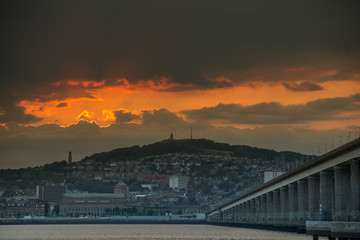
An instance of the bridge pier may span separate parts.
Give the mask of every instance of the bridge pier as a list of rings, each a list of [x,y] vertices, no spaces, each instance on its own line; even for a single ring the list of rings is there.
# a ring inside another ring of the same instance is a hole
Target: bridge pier
[[[260,210],[261,208],[260,213],[261,211],[260,218],[260,223],[262,224],[266,224],[266,221],[267,207],[266,199],[267,195],[265,194],[260,196]]]
[[[281,223],[285,225],[286,224],[288,223],[289,219],[289,200],[288,187],[286,186],[280,188],[280,197],[281,207],[280,205],[281,213],[280,211],[281,217]]]
[[[274,215],[273,206],[273,192],[268,192],[266,195],[266,206],[267,204],[266,211],[266,215],[267,213],[266,220],[267,224],[273,224],[274,220],[273,213]]]
[[[228,216],[228,222],[233,223],[233,216],[234,210],[233,212],[233,207],[229,209],[228,210],[228,214],[229,218]]]
[[[236,213],[236,211],[235,206],[230,209],[231,213],[231,223],[235,223]]]
[[[332,217],[333,207],[332,209],[333,203],[333,187],[334,189],[333,182],[333,172],[331,171],[324,171],[320,172],[320,192],[321,212],[321,220],[324,221],[331,221]]]
[[[289,199],[289,223],[292,225],[298,225],[298,187],[297,183],[292,183],[288,185]]]
[[[351,187],[352,205],[352,220],[355,221],[360,221],[360,159],[355,159],[351,160]]]
[[[313,175],[308,177],[308,198],[309,216],[309,220],[313,221],[317,221],[320,220],[320,190],[319,192],[320,185],[320,181],[319,176]]]
[[[243,204],[239,204],[239,223],[242,223],[243,221],[243,215],[244,213]]]
[[[261,214],[260,207],[260,197],[256,197],[258,198],[255,198],[255,210],[254,223],[259,223],[260,221],[260,212]]]
[[[236,206],[236,223],[240,223],[240,204],[239,204],[237,205]]]
[[[237,206],[234,206],[233,209],[233,223],[237,223]]]
[[[279,189],[275,189],[274,191],[273,189],[273,212],[274,224],[276,225],[280,224],[280,195],[280,191]]]
[[[226,218],[225,222],[230,222],[230,212],[228,208],[226,211],[225,209],[226,213]]]
[[[250,223],[255,223],[255,199],[251,199],[250,202]]]
[[[308,205],[308,184],[307,180],[299,180],[298,182],[297,180],[298,190],[298,221],[300,225],[304,226],[307,219]]]
[[[243,221],[241,222],[246,223],[247,221],[247,204],[245,201],[243,204],[242,202],[243,208]]]
[[[246,222],[249,223],[250,221],[250,217],[251,219],[250,214],[251,210],[250,209],[250,200],[249,200],[247,201],[246,202]]]
[[[347,166],[336,166],[334,167],[335,189],[335,220],[340,221],[347,221],[348,219],[348,200],[350,192],[349,189],[350,184],[349,167]]]

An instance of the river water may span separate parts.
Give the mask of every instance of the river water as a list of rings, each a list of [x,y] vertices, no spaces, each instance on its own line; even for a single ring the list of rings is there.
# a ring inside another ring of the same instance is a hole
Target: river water
[[[204,225],[185,225],[171,224],[167,225],[159,224],[91,224],[87,225],[81,224],[75,225],[0,225],[0,239],[13,240],[42,240],[46,239],[57,240],[165,240],[169,239],[176,240],[263,240],[287,240],[291,239],[298,240],[312,239],[312,237],[301,234],[272,231],[220,226]]]

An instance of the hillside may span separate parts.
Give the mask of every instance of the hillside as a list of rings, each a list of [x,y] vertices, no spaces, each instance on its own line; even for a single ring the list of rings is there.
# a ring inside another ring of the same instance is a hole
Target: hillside
[[[263,172],[270,169],[287,171],[290,165],[294,166],[298,162],[308,159],[309,156],[289,151],[279,152],[272,150],[240,145],[231,145],[224,143],[219,143],[205,139],[189,139],[177,140],[169,139],[147,145],[116,149],[108,152],[98,153],[86,157],[80,161],[71,163],[65,161],[57,162],[32,168],[0,170],[0,185],[5,197],[34,195],[36,186],[40,184],[66,184],[69,191],[79,191],[103,193],[109,193],[113,191],[113,187],[117,182],[122,181],[129,185],[129,191],[146,194],[148,189],[143,188],[141,184],[153,184],[153,191],[161,193],[172,191],[166,181],[155,180],[152,176],[165,176],[175,175],[192,176],[198,201],[210,206],[215,205],[222,201],[224,197],[230,197],[248,190],[263,182]]]
[[[93,160],[96,162],[105,162],[110,160],[119,161],[141,158],[153,155],[157,155],[174,153],[205,154],[228,154],[239,157],[245,157],[253,159],[266,160],[274,160],[278,158],[281,158],[289,162],[293,161],[297,159],[302,159],[305,155],[289,151],[276,152],[276,151],[267,149],[252,147],[244,145],[233,145],[215,142],[207,139],[184,139],[180,140],[165,140],[140,147],[137,145],[126,148],[121,148],[106,152],[98,153],[85,157],[82,161]]]

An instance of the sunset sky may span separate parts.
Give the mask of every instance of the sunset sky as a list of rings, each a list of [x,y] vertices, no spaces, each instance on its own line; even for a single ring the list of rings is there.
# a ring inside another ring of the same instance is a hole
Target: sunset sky
[[[194,138],[207,138],[219,142],[301,152],[307,154],[317,154],[338,146],[341,138],[344,144],[350,138],[359,137],[360,115],[360,1],[222,1],[203,0],[195,1],[174,0],[164,1],[79,0],[73,1],[24,1],[10,0],[1,5],[1,14],[0,129],[0,168],[15,168],[33,166],[66,159],[68,151],[72,151],[74,161],[80,160],[87,155],[122,147],[147,144],[167,138],[172,131],[176,139],[189,138],[191,126]]]

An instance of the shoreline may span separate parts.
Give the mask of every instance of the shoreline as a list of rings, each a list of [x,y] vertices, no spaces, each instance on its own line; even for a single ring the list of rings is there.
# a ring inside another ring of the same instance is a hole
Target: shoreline
[[[0,219],[0,225],[20,225],[53,224],[207,224],[206,220],[202,220],[180,219],[110,219],[82,218],[45,218],[43,219]]]
[[[22,219],[0,219],[0,225],[46,225],[57,224],[61,225],[74,224],[176,224],[183,225],[187,224],[196,225],[209,225],[230,227],[245,228],[261,230],[265,230],[285,232],[292,232],[301,234],[305,234],[306,230],[302,228],[281,226],[260,225],[250,224],[227,224],[223,223],[223,224],[210,223],[203,219],[173,219],[169,218],[155,219],[124,219],[126,218],[119,219],[115,219],[107,218],[109,219],[89,218],[44,218],[38,219],[34,218],[30,219]]]

